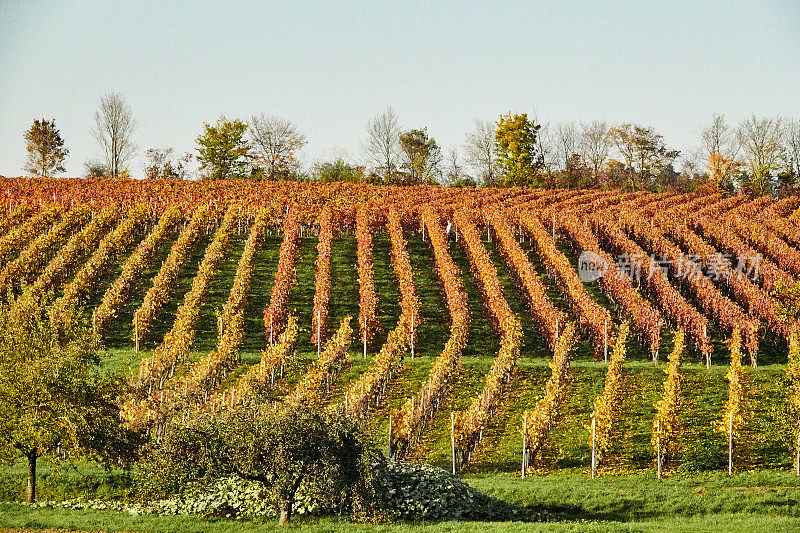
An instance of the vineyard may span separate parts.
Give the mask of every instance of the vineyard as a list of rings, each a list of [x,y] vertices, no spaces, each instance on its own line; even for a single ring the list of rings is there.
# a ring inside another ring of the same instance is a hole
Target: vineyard
[[[53,316],[79,305],[105,345],[104,365],[124,373],[135,391],[121,400],[126,425],[158,436],[168,421],[234,409],[251,402],[316,404],[361,419],[391,455],[444,467],[457,473],[501,471],[524,476],[566,469],[594,476],[649,470],[660,476],[676,471],[709,470],[800,469],[800,388],[798,318],[782,297],[800,277],[800,196],[779,200],[707,193],[676,194],[589,190],[404,187],[283,182],[204,182],[0,178],[4,201],[0,223],[0,288],[9,302],[26,291],[54,293]]]

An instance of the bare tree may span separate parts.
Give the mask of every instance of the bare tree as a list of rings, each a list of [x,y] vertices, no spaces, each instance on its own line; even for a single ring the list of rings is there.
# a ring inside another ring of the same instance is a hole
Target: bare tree
[[[714,114],[712,118],[712,122],[710,126],[702,131],[700,137],[700,157],[704,159],[709,177],[715,184],[724,186],[730,183],[739,170],[741,165],[737,159],[740,149],[740,145],[737,133],[733,128],[728,125],[723,116]]]
[[[123,170],[127,162],[132,158],[136,151],[136,147],[132,142],[131,138],[136,126],[130,107],[126,103],[123,97],[118,93],[110,93],[101,97],[100,108],[95,114],[96,128],[92,131],[96,139],[100,143],[112,178],[118,178]]]
[[[759,196],[769,192],[773,184],[771,172],[778,169],[783,151],[783,124],[781,118],[758,118],[753,115],[740,125],[738,132],[738,138],[743,150],[745,162],[749,175],[742,180],[742,186]]]
[[[268,179],[286,178],[298,165],[297,151],[308,143],[306,138],[292,122],[283,118],[261,114],[252,116],[248,126],[255,156],[254,164],[263,168]]]
[[[466,161],[477,170],[484,186],[491,186],[495,184],[496,178],[495,155],[494,151],[495,137],[495,131],[496,127],[494,123],[490,121],[485,121],[475,120],[475,131],[467,133],[464,147]]]
[[[378,172],[382,174],[383,181],[390,182],[397,166],[396,162],[400,152],[399,137],[401,132],[397,117],[392,108],[388,107],[386,111],[372,119],[367,125],[367,140],[364,150]]]
[[[594,121],[588,124],[581,123],[581,150],[586,161],[592,172],[592,178],[596,184],[599,180],[600,170],[605,163],[609,155],[612,141],[609,128],[606,122],[602,121]]]
[[[785,172],[791,176],[793,183],[800,175],[800,121],[796,119],[787,119],[784,136],[784,156]]]
[[[553,132],[554,136],[555,151],[559,160],[559,165],[563,164],[565,169],[569,171],[575,154],[580,154],[581,142],[580,136],[578,130],[573,122],[563,122],[556,125]]]

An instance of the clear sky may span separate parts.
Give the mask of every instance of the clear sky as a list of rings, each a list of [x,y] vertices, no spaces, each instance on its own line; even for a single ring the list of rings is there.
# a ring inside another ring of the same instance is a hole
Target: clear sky
[[[21,175],[25,159],[24,132],[36,117],[54,118],[70,151],[66,164],[68,176],[82,175],[84,162],[100,154],[90,131],[101,94],[115,90],[126,98],[139,125],[133,139],[140,148],[172,146],[178,152],[193,151],[204,121],[212,122],[223,114],[244,119],[261,112],[291,119],[308,137],[304,161],[346,153],[351,160],[361,160],[366,122],[391,104],[404,128],[423,127],[446,149],[462,144],[475,119],[492,120],[506,111],[534,113],[542,122],[606,120],[650,125],[665,136],[668,146],[686,151],[694,148],[699,131],[718,112],[734,123],[750,114],[800,117],[800,3],[796,1],[726,2],[681,1],[657,2],[232,2],[50,2],[0,0],[0,175]],[[142,176],[142,155],[131,166],[135,176]]]

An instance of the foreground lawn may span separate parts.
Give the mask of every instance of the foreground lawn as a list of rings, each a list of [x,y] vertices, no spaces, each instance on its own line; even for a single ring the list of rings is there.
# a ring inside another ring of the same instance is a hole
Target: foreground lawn
[[[353,524],[345,519],[299,517],[287,531],[331,532],[344,531],[457,531],[461,532],[512,531],[787,531],[800,529],[800,479],[788,472],[766,472],[740,473],[731,477],[719,473],[677,475],[659,482],[651,473],[622,476],[609,476],[591,480],[578,473],[528,477],[524,480],[510,475],[487,475],[467,477],[466,481],[480,490],[507,501],[546,509],[553,519],[547,523],[489,522],[400,523],[384,525]],[[110,511],[31,508],[21,503],[0,503],[0,528],[77,530],[81,531],[204,532],[275,531],[275,520],[242,520],[188,516],[138,516]]]

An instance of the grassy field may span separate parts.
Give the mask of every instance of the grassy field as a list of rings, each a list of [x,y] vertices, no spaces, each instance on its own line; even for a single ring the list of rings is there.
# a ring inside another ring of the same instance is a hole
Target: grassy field
[[[680,529],[725,530],[731,527],[770,531],[800,527],[794,515],[800,481],[786,472],[792,464],[792,434],[785,425],[782,383],[786,346],[766,335],[762,340],[759,369],[747,368],[750,423],[734,454],[738,474],[730,478],[721,474],[727,460],[726,438],[712,427],[721,416],[727,392],[727,351],[722,334],[712,330],[715,350],[711,370],[699,365],[699,356],[689,354],[685,368],[687,378],[681,415],[685,431],[674,477],[660,482],[654,479],[651,437],[655,402],[662,396],[666,354],[672,347],[672,333],[665,327],[660,364],[654,365],[634,335],[629,341],[622,419],[598,480],[586,479],[590,460],[589,431],[592,403],[603,387],[606,365],[595,360],[585,339],[576,346],[571,387],[562,422],[552,430],[551,444],[543,453],[539,474],[522,481],[519,476],[522,413],[534,406],[549,375],[550,355],[528,313],[526,303],[493,243],[485,242],[498,270],[505,297],[523,324],[524,340],[517,376],[502,413],[496,416],[466,473],[469,483],[490,494],[525,505],[543,505],[553,509],[559,524],[436,524],[437,530],[599,530],[612,529],[656,531]],[[498,338],[485,311],[481,293],[462,246],[451,244],[451,253],[461,272],[471,314],[469,340],[458,381],[448,402],[441,407],[425,438],[413,452],[414,460],[450,468],[449,411],[465,408],[482,387],[498,347]],[[373,426],[377,442],[386,443],[388,410],[398,407],[425,382],[430,366],[449,336],[449,321],[431,250],[419,235],[406,235],[424,320],[419,328],[417,354],[413,362],[407,355],[403,372],[392,385],[388,397],[375,414]],[[7,502],[0,509],[0,524],[7,527],[148,531],[240,531],[246,524],[228,520],[210,521],[196,517],[138,517],[102,512],[33,509]],[[131,320],[172,242],[165,243],[128,304],[120,311],[104,341],[108,350],[103,363],[108,372],[137,373],[139,359],[150,354],[171,326],[183,294],[187,291],[212,235],[204,235],[183,267],[172,299],[138,354],[133,350]],[[367,359],[363,359],[359,340],[354,338],[348,367],[332,391],[330,401],[338,401],[345,387],[364,371],[400,316],[399,293],[391,264],[388,234],[378,231],[374,241],[374,271],[381,329]],[[259,360],[265,342],[262,312],[268,302],[282,237],[273,230],[256,255],[252,287],[249,293],[241,367],[228,377],[227,384]],[[89,464],[65,467],[51,475],[44,463],[39,488],[42,500],[73,497],[130,498],[130,480],[124,472],[108,472]],[[298,363],[283,379],[278,391],[287,391],[316,357],[311,330],[317,237],[302,237],[296,262],[297,282],[291,291],[290,310],[299,317]],[[333,242],[332,285],[328,333],[335,331],[341,317],[358,315],[358,286],[355,237],[344,233]],[[213,281],[200,317],[192,358],[198,359],[216,347],[216,317],[226,300],[247,235],[233,237],[229,251]],[[3,500],[18,500],[22,495],[24,471],[18,463],[1,471]],[[569,306],[533,251],[528,254],[555,304],[566,312]],[[311,531],[339,531],[347,526],[336,519],[302,522],[292,528]],[[588,286],[591,296],[618,317],[616,309],[596,286]],[[109,276],[91,297],[89,305],[97,304],[114,276]],[[247,523],[248,531],[271,530],[272,524]],[[403,524],[375,530],[400,531],[411,528]],[[561,247],[573,263],[578,259],[570,249]]]
[[[659,481],[650,473],[615,476],[589,480],[582,474],[564,474],[521,478],[502,474],[466,476],[467,483],[489,494],[516,503],[546,509],[553,519],[546,523],[497,522],[493,523],[458,522],[441,522],[426,524],[357,525],[340,518],[320,518],[300,517],[286,530],[311,531],[496,531],[734,531],[747,529],[753,531],[787,531],[800,528],[800,480],[789,473],[772,471],[739,474],[731,477],[718,473],[679,475]],[[46,508],[33,509],[23,504],[0,503],[0,528],[45,528],[74,530],[212,532],[273,531],[276,523],[270,520],[260,521],[206,518],[194,516],[168,516],[132,515],[111,511],[69,510]]]

